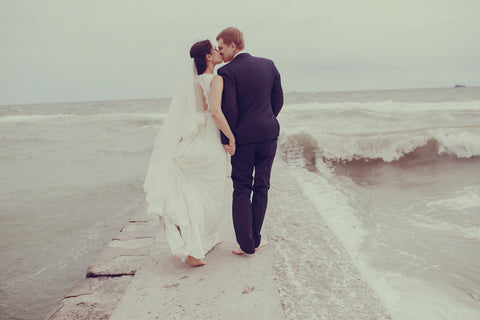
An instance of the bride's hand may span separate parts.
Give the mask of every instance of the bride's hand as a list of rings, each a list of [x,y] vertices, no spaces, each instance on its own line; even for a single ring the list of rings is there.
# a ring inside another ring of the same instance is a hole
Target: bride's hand
[[[228,145],[223,145],[224,149],[226,152],[226,153],[230,154],[230,146]]]
[[[234,139],[230,139],[229,141],[229,145],[224,145],[224,148],[226,152],[230,154],[230,156],[233,156],[235,154],[236,148],[235,141]]]
[[[236,146],[234,144],[233,146],[229,146],[230,151],[229,152],[230,156],[233,156],[234,155],[236,150]]]

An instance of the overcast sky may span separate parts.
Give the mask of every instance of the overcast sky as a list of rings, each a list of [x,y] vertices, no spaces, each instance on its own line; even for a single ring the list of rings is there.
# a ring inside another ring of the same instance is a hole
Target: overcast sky
[[[189,48],[195,41],[209,38],[214,42],[219,31],[228,26],[236,26],[244,32],[248,53],[273,59],[280,70],[285,91],[331,91],[408,88],[450,87],[458,83],[473,86],[480,86],[480,0],[347,0],[275,1],[251,0],[233,1],[95,0],[0,0],[0,105],[8,104],[158,98],[171,96],[180,71],[188,59]]]

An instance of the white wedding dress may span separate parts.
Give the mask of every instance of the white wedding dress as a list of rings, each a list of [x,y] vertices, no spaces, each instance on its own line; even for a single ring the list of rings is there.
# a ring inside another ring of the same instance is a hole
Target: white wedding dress
[[[172,147],[172,159],[160,161],[161,148],[165,148],[164,144],[156,142],[150,163],[144,187],[147,194],[148,213],[157,214],[163,217],[166,238],[173,254],[184,261],[189,255],[199,259],[204,258],[206,253],[212,249],[218,241],[218,231],[224,217],[230,214],[231,190],[229,157],[221,144],[219,130],[215,124],[208,107],[208,100],[213,74],[194,75],[194,82],[200,85],[207,101],[207,110],[202,106],[199,112],[194,112],[194,124],[190,133],[181,137]],[[159,176],[160,172],[164,172],[163,176]],[[157,166],[164,166],[162,170]]]

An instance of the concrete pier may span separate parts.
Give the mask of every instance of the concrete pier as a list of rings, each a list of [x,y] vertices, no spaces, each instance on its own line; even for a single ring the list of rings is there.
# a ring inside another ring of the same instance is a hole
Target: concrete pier
[[[272,175],[272,186],[263,235],[269,240],[269,245],[261,249],[252,256],[236,256],[230,252],[236,245],[230,214],[225,220],[220,235],[224,242],[206,256],[207,266],[192,268],[171,255],[159,222],[145,214],[145,208],[139,208],[135,214],[89,268],[85,279],[78,282],[46,319],[53,320],[67,319],[71,320],[104,319],[120,320],[189,319],[307,319],[356,320],[391,319],[389,314],[373,291],[355,267],[348,254],[308,199],[301,191],[301,187],[281,161],[276,161]]]
[[[134,214],[87,270],[85,279],[79,281],[71,290],[49,314],[45,319],[52,320],[67,320],[108,319],[122,298],[138,269],[143,265],[143,261],[147,256],[156,236],[160,229],[159,223],[152,218],[145,215],[145,207],[140,207]]]

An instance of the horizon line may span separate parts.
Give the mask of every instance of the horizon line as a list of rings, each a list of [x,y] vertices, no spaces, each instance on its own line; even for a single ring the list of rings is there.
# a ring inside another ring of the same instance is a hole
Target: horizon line
[[[456,84],[449,87],[425,87],[403,88],[374,89],[365,89],[343,90],[312,91],[299,91],[295,90],[287,92],[284,92],[284,95],[302,94],[317,93],[326,93],[349,92],[360,92],[383,91],[413,90],[447,89],[479,88],[479,85],[469,86],[461,84]],[[138,98],[110,99],[86,100],[62,101],[31,102],[22,103],[4,104],[0,104],[0,107],[13,106],[37,105],[54,104],[81,103],[105,102],[128,101],[156,100],[168,100],[173,97],[149,97],[147,98]]]

